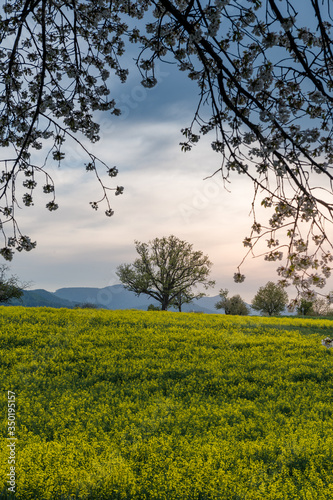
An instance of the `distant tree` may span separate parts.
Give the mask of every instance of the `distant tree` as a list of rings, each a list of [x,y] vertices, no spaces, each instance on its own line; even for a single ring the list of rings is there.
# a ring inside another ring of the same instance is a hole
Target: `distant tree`
[[[15,298],[19,299],[23,294],[23,290],[28,287],[28,283],[21,283],[18,278],[19,277],[13,276],[7,278],[6,275],[9,269],[7,265],[0,265],[0,303],[8,303],[11,299]]]
[[[330,307],[330,302],[326,299],[322,297],[318,297],[313,303],[312,307],[314,315],[321,316],[327,316],[331,314],[332,312],[331,305]]]
[[[252,308],[256,310],[267,314],[270,316],[274,315],[278,315],[284,310],[288,303],[288,297],[287,293],[281,286],[269,281],[264,287],[260,287],[252,302]]]
[[[206,295],[203,293],[196,293],[196,294],[188,290],[184,292],[180,293],[174,298],[170,304],[172,306],[178,309],[179,312],[183,311],[182,310],[182,305],[184,304],[188,304],[192,302],[194,298],[198,299]]]
[[[221,289],[219,294],[222,299],[214,305],[216,309],[225,309],[225,314],[230,315],[248,315],[249,311],[247,306],[240,296],[241,295],[236,295],[232,297],[228,298],[228,291],[226,288],[225,290]]]
[[[98,305],[93,303],[87,302],[79,304],[78,304],[74,306],[74,309],[98,309],[99,307]]]
[[[180,297],[191,298],[201,297],[203,293],[194,293],[193,288],[200,284],[206,289],[214,285],[214,281],[208,279],[212,264],[207,257],[200,251],[193,251],[192,245],[172,235],[168,237],[156,238],[148,243],[135,242],[136,248],[139,258],[135,260],[133,264],[124,264],[118,267],[117,274],[124,287],[137,295],[145,294],[160,302],[162,310],[166,310]]]
[[[315,314],[314,313],[313,307],[314,303],[314,301],[303,299],[305,298],[302,298],[296,308],[298,314],[304,316],[309,315],[307,316]]]
[[[149,304],[148,309],[147,307],[147,311],[159,311],[161,310],[160,307],[156,306],[153,304]]]

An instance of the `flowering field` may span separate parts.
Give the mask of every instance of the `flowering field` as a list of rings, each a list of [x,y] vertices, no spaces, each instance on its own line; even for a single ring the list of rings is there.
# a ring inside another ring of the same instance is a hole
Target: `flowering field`
[[[321,339],[333,334],[333,321],[290,318],[268,318],[158,312],[13,308],[0,308],[0,363],[1,403],[0,498],[13,498],[8,491],[8,476],[14,481],[17,500],[37,499],[200,500],[206,499],[245,500],[326,500],[333,497],[333,356],[321,343]],[[8,391],[15,396],[15,469],[10,472],[8,438]]]

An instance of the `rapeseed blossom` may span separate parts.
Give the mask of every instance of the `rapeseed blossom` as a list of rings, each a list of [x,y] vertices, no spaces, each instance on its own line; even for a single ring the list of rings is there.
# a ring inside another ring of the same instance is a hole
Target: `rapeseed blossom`
[[[333,385],[332,359],[318,341],[332,330],[333,320],[213,315],[162,312],[52,309],[42,308],[2,307],[0,318],[0,384],[15,390],[19,410],[17,432],[19,451],[16,469],[18,499],[49,500],[75,498],[133,500],[223,499],[275,500],[288,498],[326,500],[332,496],[333,474],[331,468],[333,419],[331,405]],[[6,445],[7,429],[5,423],[0,430],[0,490],[6,488],[7,458]],[[4,408],[6,395],[3,390],[1,396]]]

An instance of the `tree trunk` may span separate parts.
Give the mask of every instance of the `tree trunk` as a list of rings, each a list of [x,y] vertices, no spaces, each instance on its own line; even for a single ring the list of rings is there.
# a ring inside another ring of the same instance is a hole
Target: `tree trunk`
[[[163,299],[161,303],[161,310],[166,311],[168,307],[169,303],[168,299],[167,298],[163,298]]]
[[[178,295],[178,309],[180,313],[181,311],[182,301],[182,297],[180,292]]]

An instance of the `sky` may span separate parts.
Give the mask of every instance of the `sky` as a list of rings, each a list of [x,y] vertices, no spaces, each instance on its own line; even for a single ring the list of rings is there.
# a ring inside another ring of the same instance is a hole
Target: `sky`
[[[63,287],[104,287],[120,283],[115,271],[120,264],[133,262],[137,256],[134,241],[148,242],[156,237],[174,235],[193,244],[193,248],[208,255],[213,264],[210,278],[216,280],[216,286],[207,291],[207,295],[216,296],[221,288],[229,290],[230,295],[239,294],[249,303],[259,288],[270,280],[277,282],[276,262],[268,263],[261,258],[249,258],[241,268],[247,279],[241,284],[234,283],[233,276],[246,251],[242,243],[244,237],[249,236],[252,219],[250,215],[253,188],[250,182],[236,174],[226,190],[219,175],[209,177],[220,167],[220,156],[211,149],[209,140],[202,140],[191,152],[183,153],[179,144],[183,139],[180,130],[190,124],[196,107],[198,92],[196,85],[173,66],[165,64],[158,67],[158,86],[148,90],[141,86],[139,74],[133,69],[126,84],[121,84],[115,79],[111,80],[111,96],[115,97],[122,112],[121,117],[100,116],[101,141],[87,147],[110,166],[117,166],[119,173],[115,179],[105,178],[111,186],[124,186],[124,194],[119,196],[110,195],[111,205],[115,213],[111,218],[105,217],[103,206],[97,211],[92,210],[89,202],[98,200],[101,195],[98,183],[92,172],[86,172],[83,165],[88,160],[77,145],[66,143],[66,161],[60,168],[54,167],[51,173],[55,182],[59,211],[50,212],[44,208],[49,199],[47,194],[36,194],[34,207],[25,207],[17,213],[22,233],[30,236],[33,241],[37,240],[37,248],[29,252],[16,253],[10,265],[10,273],[31,284],[30,289],[43,288],[51,292]],[[290,299],[296,294],[290,289]]]

